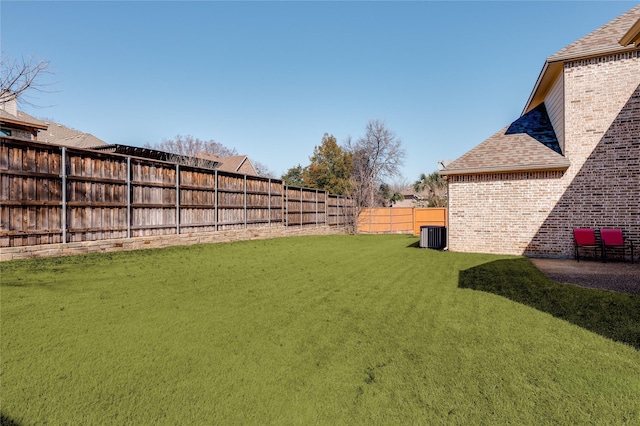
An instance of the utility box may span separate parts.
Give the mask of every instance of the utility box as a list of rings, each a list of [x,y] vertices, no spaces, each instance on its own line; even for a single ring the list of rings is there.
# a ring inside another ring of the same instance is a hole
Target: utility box
[[[420,240],[419,247],[422,248],[436,249],[441,250],[446,247],[446,227],[442,226],[420,226]]]

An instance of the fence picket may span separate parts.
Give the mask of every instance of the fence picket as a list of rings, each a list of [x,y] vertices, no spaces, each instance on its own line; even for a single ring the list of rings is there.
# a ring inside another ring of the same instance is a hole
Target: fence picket
[[[0,148],[2,227],[0,231],[0,247],[8,247],[116,238],[187,233],[266,226],[334,226],[347,223],[339,202],[330,215],[331,200],[338,197],[313,189],[288,187],[278,180],[178,165],[157,160],[54,145],[2,137]]]

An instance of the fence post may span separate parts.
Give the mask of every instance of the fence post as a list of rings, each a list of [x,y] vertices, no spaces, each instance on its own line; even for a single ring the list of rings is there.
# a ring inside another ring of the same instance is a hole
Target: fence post
[[[289,212],[288,192],[288,186],[285,185],[284,187],[284,191],[285,211],[285,226],[287,227],[289,226],[288,221],[289,223],[289,217],[288,210]]]
[[[325,226],[328,226],[329,222],[328,217],[329,213],[328,212],[329,194],[328,191],[325,191],[325,204],[324,202],[325,208],[325,213],[324,218],[325,216]]]
[[[318,214],[319,216],[318,207],[318,191],[316,188],[315,197],[315,217],[316,227],[318,227],[319,223],[319,219]]]
[[[413,235],[416,235],[416,210],[414,206],[412,209],[412,221]]]
[[[244,178],[244,198],[243,202],[244,214],[244,227],[246,230],[248,226],[247,223],[247,176],[245,173]]]
[[[131,238],[131,234],[132,210],[131,206],[132,202],[132,187],[131,182],[132,178],[131,161],[131,157],[127,155],[127,195],[126,199],[127,205],[127,210],[126,214],[127,222],[127,238]]]
[[[271,227],[271,178],[268,178],[268,227]]]
[[[300,188],[300,227],[304,226],[303,225],[303,188]]]
[[[219,214],[218,201],[218,189],[219,185],[218,176],[218,172],[216,168],[214,171],[214,223],[214,227],[215,231],[218,231]]]
[[[62,186],[61,203],[61,217],[62,239],[62,243],[67,243],[67,192],[66,188],[67,174],[67,156],[66,147],[61,147],[61,177],[62,181],[61,186]]]
[[[175,166],[176,178],[175,176],[176,190],[176,234],[180,235],[180,167],[178,163]]]

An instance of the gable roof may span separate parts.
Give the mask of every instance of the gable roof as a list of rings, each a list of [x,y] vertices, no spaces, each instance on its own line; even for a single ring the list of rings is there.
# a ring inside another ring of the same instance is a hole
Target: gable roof
[[[214,161],[219,163],[218,170],[227,172],[245,174],[255,176],[257,176],[257,172],[247,155],[241,155],[225,157],[220,157],[216,155],[203,152],[199,152],[194,156]]]
[[[562,71],[565,62],[636,51],[640,40],[640,4],[599,28],[560,50],[547,58],[525,107],[523,113],[530,111],[543,101],[556,79]]]
[[[536,108],[504,128],[456,160],[446,166],[439,174],[443,175],[487,173],[515,171],[566,170],[571,163],[561,154],[560,146],[543,103]]]
[[[91,134],[82,132],[74,129],[69,128],[61,124],[52,122],[48,122],[48,128],[41,130],[38,134],[38,141],[41,142],[72,147],[83,148],[91,148],[95,147],[106,146],[107,143]]]

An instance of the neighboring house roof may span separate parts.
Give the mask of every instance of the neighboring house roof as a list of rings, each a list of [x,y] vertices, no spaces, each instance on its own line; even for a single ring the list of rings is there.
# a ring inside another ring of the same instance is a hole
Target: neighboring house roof
[[[484,173],[511,171],[562,170],[567,169],[570,163],[561,153],[558,141],[543,103],[535,109],[524,115],[489,138],[456,160],[448,164],[446,168],[440,171],[440,175]]]
[[[216,168],[221,171],[225,171],[233,173],[247,174],[248,175],[257,176],[258,174],[247,155],[241,155],[225,157],[220,157],[216,155],[202,152],[198,152],[195,156],[201,158],[212,160],[221,164]]]
[[[38,137],[38,141],[41,142],[71,147],[84,148],[91,148],[109,145],[107,143],[91,134],[72,129],[58,123],[51,122],[47,122],[48,128],[39,132]]]
[[[640,40],[640,4],[606,24],[569,45],[547,58],[532,92],[524,108],[525,113],[536,107],[544,100],[552,85],[563,69],[564,62],[585,59],[614,54],[618,54],[637,51]]]
[[[417,200],[426,199],[430,194],[428,189],[418,192],[416,192],[413,185],[411,185],[400,192],[400,193],[406,201],[407,200]]]
[[[28,127],[32,127],[36,129],[47,129],[47,124],[40,120],[34,118],[20,111],[17,111],[17,115],[12,114],[5,110],[0,108],[0,121],[11,124],[20,125]]]
[[[193,157],[166,152],[144,147],[139,147],[116,144],[93,147],[92,149],[99,151],[127,155],[135,157],[145,158],[175,163],[187,166],[214,169],[219,165],[216,161],[210,159],[199,157]]]

